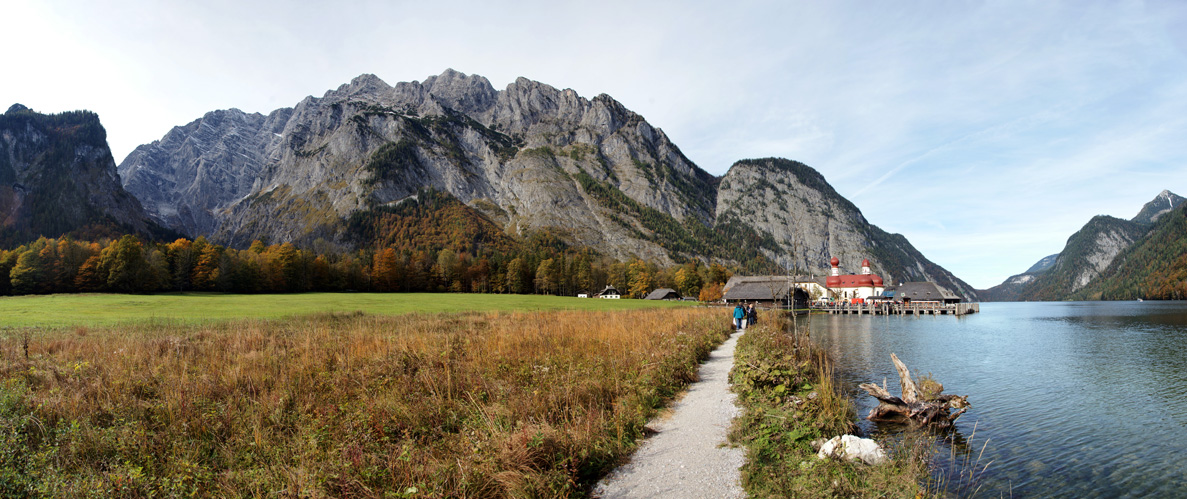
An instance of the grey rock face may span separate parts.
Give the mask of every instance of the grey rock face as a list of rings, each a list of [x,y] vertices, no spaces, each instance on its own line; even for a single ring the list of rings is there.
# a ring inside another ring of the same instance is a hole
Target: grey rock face
[[[44,116],[18,104],[0,116],[0,239],[8,243],[19,243],[42,235],[54,237],[80,229],[102,226],[121,231],[149,234],[161,230],[148,219],[137,200],[120,186],[113,158],[106,142],[106,133],[95,114],[83,111]]]
[[[1102,273],[1119,253],[1131,245],[1144,231],[1118,227],[1109,227],[1094,234],[1094,242],[1081,258],[1081,262],[1071,261],[1064,262],[1065,265],[1073,265],[1077,268],[1070,292],[1074,292],[1082,288]]]
[[[393,88],[372,75],[363,75],[319,98],[308,97],[291,109],[282,109],[265,116],[232,110],[213,112],[186,126],[175,128],[161,140],[138,148],[119,167],[126,188],[141,198],[155,218],[190,235],[209,234],[226,243],[241,244],[260,237],[273,241],[325,239],[338,242],[336,228],[342,218],[357,210],[396,202],[427,186],[442,190],[487,213],[515,234],[539,228],[561,229],[574,243],[599,246],[615,257],[641,256],[667,262],[668,253],[654,243],[635,238],[632,229],[609,218],[613,213],[593,200],[574,177],[582,174],[615,187],[637,202],[682,220],[689,218],[710,225],[713,219],[712,177],[692,164],[663,133],[606,95],[588,101],[575,93],[521,78],[497,92],[486,79],[450,70],[421,82],[399,83]],[[403,165],[384,164],[376,154],[402,143],[411,154]]]
[[[898,280],[939,280],[943,286],[970,297],[971,289],[917,253],[903,237],[887,234],[868,224],[858,209],[835,193],[816,170],[784,160],[737,164],[720,180],[690,162],[664,133],[606,94],[589,99],[523,77],[496,91],[486,78],[450,70],[424,80],[389,85],[373,75],[363,75],[334,90],[265,116],[232,110],[214,112],[136,150],[119,168],[126,187],[142,199],[156,218],[193,236],[203,234],[223,243],[244,246],[254,240],[309,242],[319,239],[345,247],[352,243],[342,234],[343,220],[360,211],[397,203],[428,187],[449,193],[517,235],[544,228],[574,244],[591,246],[613,258],[637,257],[669,264],[674,257],[708,258],[704,255],[675,254],[664,246],[654,220],[662,217],[669,227],[696,224],[709,228],[733,220],[775,237],[779,250],[767,249],[769,258],[786,265],[822,269],[833,254],[854,270],[863,257],[872,259],[881,271]]]
[[[733,217],[744,221],[762,232],[772,235],[782,251],[777,253],[769,252],[768,257],[786,267],[825,276],[830,269],[829,260],[834,256],[838,258],[843,272],[859,272],[863,258],[870,260],[873,272],[895,282],[912,281],[935,282],[968,299],[974,299],[977,293],[967,284],[925,258],[901,236],[888,234],[869,223],[855,206],[837,193],[816,170],[800,163],[783,159],[771,158],[736,162],[721,181],[717,206],[717,219]]]
[[[187,234],[211,234],[221,224],[217,212],[248,194],[268,161],[268,148],[272,142],[279,142],[281,127],[291,113],[291,109],[277,110],[267,117],[233,109],[211,112],[183,127],[176,127],[158,141],[137,147],[118,168],[124,187],[139,198],[150,215],[159,222]]]

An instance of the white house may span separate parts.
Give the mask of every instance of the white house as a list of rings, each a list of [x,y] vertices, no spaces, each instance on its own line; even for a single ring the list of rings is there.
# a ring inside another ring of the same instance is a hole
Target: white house
[[[595,296],[602,299],[620,299],[620,293],[617,289],[610,285],[607,285],[605,289]]]

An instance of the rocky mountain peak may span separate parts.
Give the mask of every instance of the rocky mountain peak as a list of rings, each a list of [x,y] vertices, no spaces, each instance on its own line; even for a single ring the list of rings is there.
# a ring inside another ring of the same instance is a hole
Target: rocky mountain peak
[[[422,85],[428,93],[434,97],[439,103],[461,113],[473,116],[484,113],[494,106],[498,98],[498,93],[486,78],[479,75],[468,76],[452,69],[448,69],[440,75],[426,78]]]
[[[1152,200],[1144,205],[1140,212],[1131,221],[1144,224],[1154,224],[1164,214],[1183,204],[1184,198],[1177,195],[1167,190],[1163,190]]]
[[[374,74],[364,74],[354,78],[348,83],[340,86],[334,90],[328,91],[323,95],[323,99],[332,100],[361,100],[369,102],[375,102],[392,92],[392,87]]]
[[[31,111],[29,108],[19,103],[15,103],[9,107],[5,114],[13,114],[18,113],[24,111]]]
[[[330,92],[268,115],[208,114],[149,146],[142,146],[120,166],[126,188],[139,196],[156,218],[193,236],[204,235],[225,244],[245,246],[256,238],[309,244],[319,240],[349,248],[372,243],[357,240],[348,222],[395,205],[427,188],[443,192],[481,213],[513,235],[542,230],[619,260],[635,257],[666,263],[690,258],[750,264],[763,255],[780,264],[798,260],[799,268],[822,267],[834,254],[853,266],[868,257],[895,280],[943,279],[941,285],[967,296],[971,289],[917,253],[902,236],[887,234],[868,224],[855,207],[834,191],[817,171],[800,163],[774,158],[739,163],[721,181],[693,164],[664,133],[606,93],[587,100],[576,92],[521,77],[497,91],[485,77],[448,69],[438,75],[390,86],[374,75],[362,75]]]

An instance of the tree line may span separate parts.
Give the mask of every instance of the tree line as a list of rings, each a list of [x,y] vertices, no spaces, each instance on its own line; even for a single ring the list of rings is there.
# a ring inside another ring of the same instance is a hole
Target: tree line
[[[322,291],[504,293],[570,295],[598,292],[608,284],[617,287],[624,295],[640,298],[655,289],[666,287],[703,300],[719,300],[723,284],[733,273],[720,264],[706,265],[698,261],[664,267],[638,259],[619,261],[600,256],[588,248],[570,248],[546,236],[532,236],[513,246],[491,245],[457,249],[450,247],[429,248],[395,244],[346,252],[315,252],[286,243],[269,245],[257,240],[244,250],[215,244],[202,237],[164,242],[145,241],[132,234],[95,241],[44,237],[10,250],[0,250],[0,295],[93,292],[144,293],[183,291],[210,291],[240,293],[280,293]]]

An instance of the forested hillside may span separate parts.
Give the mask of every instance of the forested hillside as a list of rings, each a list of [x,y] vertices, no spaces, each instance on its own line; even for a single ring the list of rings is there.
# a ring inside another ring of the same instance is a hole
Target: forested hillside
[[[506,235],[482,215],[445,193],[427,190],[398,205],[358,214],[350,220],[351,231],[367,243],[363,249],[337,253],[329,244],[319,250],[299,248],[290,243],[272,244],[256,241],[243,250],[217,245],[202,237],[192,240],[181,238],[169,243],[142,240],[132,235],[92,242],[65,238],[43,238],[8,251],[0,250],[0,294],[33,294],[63,292],[97,292],[218,291],[244,293],[323,291],[431,291],[562,294],[597,291],[609,283],[638,298],[658,287],[671,287],[695,298],[705,288],[718,290],[731,274],[725,267],[694,262],[663,267],[638,259],[617,262],[586,248],[571,247],[560,239],[543,231],[516,238]]]
[[[1181,206],[1162,215],[1151,232],[1120,254],[1096,281],[1074,295],[1073,299],[1132,300],[1137,298],[1162,300],[1175,299],[1187,299],[1187,207]]]
[[[1099,275],[1119,253],[1148,231],[1147,226],[1130,221],[1108,216],[1101,215],[1095,217],[1079,231],[1070,237],[1065,247],[1051,268],[1039,274],[1035,278],[1019,295],[1020,300],[1062,300],[1085,286]]]

